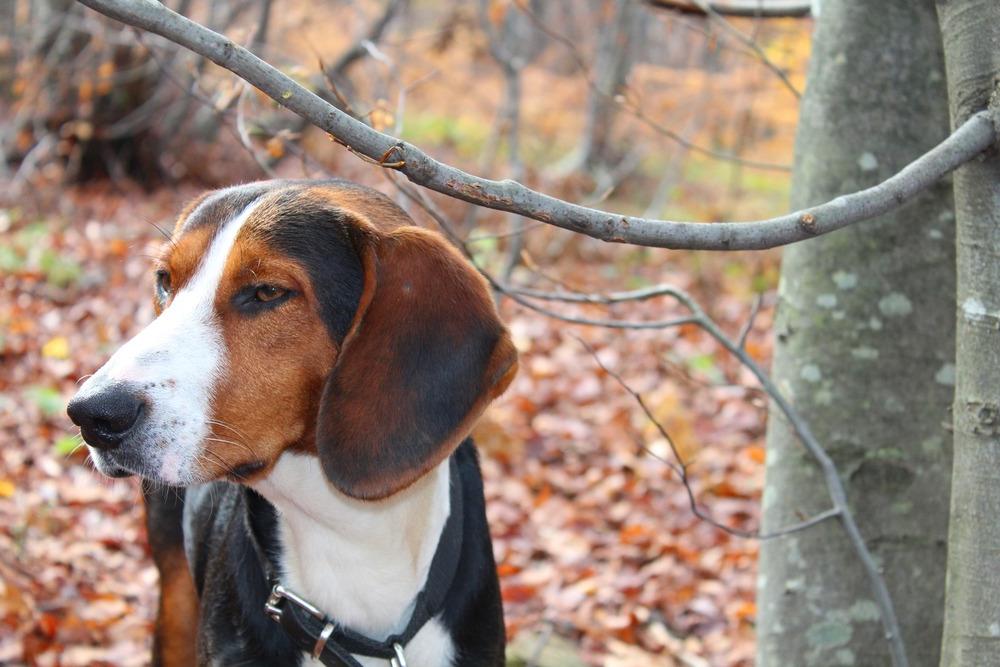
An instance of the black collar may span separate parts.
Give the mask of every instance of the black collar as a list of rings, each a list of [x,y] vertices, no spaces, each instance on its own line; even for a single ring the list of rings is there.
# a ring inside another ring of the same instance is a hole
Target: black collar
[[[315,606],[281,585],[278,571],[260,542],[252,520],[247,522],[247,532],[263,571],[272,588],[263,610],[283,628],[296,647],[318,659],[328,667],[363,667],[351,654],[390,660],[393,667],[406,667],[404,649],[409,642],[430,619],[440,612],[455,575],[462,548],[463,530],[463,497],[456,459],[452,457],[449,464],[450,512],[442,531],[424,586],[415,598],[413,612],[404,630],[383,640],[375,640],[338,624]]]

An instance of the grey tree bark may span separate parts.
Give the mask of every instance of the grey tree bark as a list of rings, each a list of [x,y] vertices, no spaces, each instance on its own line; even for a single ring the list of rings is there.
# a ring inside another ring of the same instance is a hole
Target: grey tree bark
[[[642,21],[642,6],[632,0],[601,0],[593,4],[594,21],[597,34],[592,85],[588,93],[586,119],[579,150],[574,157],[572,168],[582,169],[591,174],[610,168],[615,157],[612,153],[622,149],[612,143],[612,133],[618,109],[618,103],[615,98],[627,81],[630,69],[639,50],[644,29]]]
[[[937,184],[905,206],[864,226],[845,229],[785,249],[780,287],[773,377],[792,399],[837,464],[865,540],[882,567],[896,609],[911,665],[938,665],[944,591],[951,443],[946,424],[954,384],[954,218],[949,184]],[[793,206],[808,205],[877,181],[949,133],[942,49],[933,0],[828,0],[819,19],[796,144]],[[840,527],[830,522],[761,545],[758,592],[758,666],[769,667],[792,665],[888,665],[892,662],[869,586]],[[829,504],[817,469],[775,410],[769,425],[763,525],[766,532],[823,509]]]
[[[954,179],[958,249],[957,380],[953,409],[955,458],[953,470],[945,619],[941,665],[1000,666],[1000,154],[996,151],[957,170]],[[938,0],[938,10],[946,57],[952,124],[957,123],[986,107],[993,93],[994,123],[1000,123],[1000,4],[996,0]]]

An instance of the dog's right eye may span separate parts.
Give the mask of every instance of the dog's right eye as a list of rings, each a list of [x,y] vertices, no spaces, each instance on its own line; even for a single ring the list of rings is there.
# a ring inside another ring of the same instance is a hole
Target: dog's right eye
[[[170,273],[162,268],[156,271],[155,277],[156,293],[157,298],[160,303],[165,303],[170,294],[171,284]]]

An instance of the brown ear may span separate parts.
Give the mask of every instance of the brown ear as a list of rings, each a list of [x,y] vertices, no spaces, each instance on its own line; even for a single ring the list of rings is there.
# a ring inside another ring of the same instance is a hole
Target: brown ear
[[[349,496],[366,499],[383,498],[405,488],[451,454],[467,435],[487,405],[505,389],[516,372],[516,352],[508,333],[498,317],[485,282],[455,249],[433,232],[406,225],[383,234],[373,231],[358,242],[365,273],[365,285],[357,312],[323,392],[317,423],[317,451],[325,474],[334,485]]]

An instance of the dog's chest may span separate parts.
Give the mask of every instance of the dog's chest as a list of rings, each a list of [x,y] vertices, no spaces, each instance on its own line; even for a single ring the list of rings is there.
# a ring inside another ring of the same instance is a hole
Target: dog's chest
[[[412,602],[424,584],[443,527],[449,512],[449,471],[446,463],[411,488],[382,502],[362,502],[345,497],[329,485],[312,456],[285,453],[258,490],[277,508],[282,554],[280,565],[285,585],[323,610],[330,618],[354,630],[379,639],[402,630],[412,613]],[[430,620],[404,648],[408,667],[447,667],[453,663],[454,646],[449,633],[436,618]],[[364,667],[386,667],[386,660],[358,657]],[[307,657],[306,665],[321,665]]]

